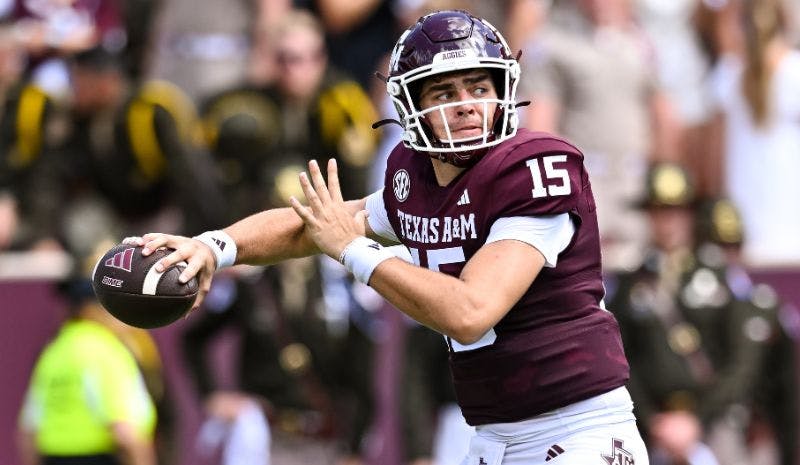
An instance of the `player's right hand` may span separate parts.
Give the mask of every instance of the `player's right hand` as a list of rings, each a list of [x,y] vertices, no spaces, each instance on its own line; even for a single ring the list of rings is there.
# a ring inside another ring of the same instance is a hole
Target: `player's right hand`
[[[199,285],[199,292],[191,310],[196,310],[203,301],[210,288],[213,275],[216,270],[216,258],[210,247],[198,240],[192,238],[181,236],[158,233],[148,233],[141,237],[128,237],[123,240],[124,243],[143,246],[142,255],[148,255],[160,248],[167,247],[175,250],[159,261],[155,267],[157,271],[161,272],[178,263],[184,261],[187,265],[182,272],[179,278],[181,282],[186,283],[193,277],[197,277]]]

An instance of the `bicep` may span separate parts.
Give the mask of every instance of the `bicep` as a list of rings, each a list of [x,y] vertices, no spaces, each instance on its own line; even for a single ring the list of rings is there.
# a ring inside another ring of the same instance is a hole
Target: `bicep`
[[[468,287],[473,298],[479,301],[479,307],[484,309],[490,327],[494,326],[519,301],[538,275],[545,263],[544,255],[535,247],[520,241],[507,239],[483,245],[469,260],[462,271],[460,278]]]

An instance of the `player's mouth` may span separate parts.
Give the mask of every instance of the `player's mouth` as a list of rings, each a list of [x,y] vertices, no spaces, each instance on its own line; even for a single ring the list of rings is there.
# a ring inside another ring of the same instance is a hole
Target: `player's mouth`
[[[456,129],[452,131],[453,135],[460,139],[463,138],[474,137],[483,135],[483,125],[468,125]]]

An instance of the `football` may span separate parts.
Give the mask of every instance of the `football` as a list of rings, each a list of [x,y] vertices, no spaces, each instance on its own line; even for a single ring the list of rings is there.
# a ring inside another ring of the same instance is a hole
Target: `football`
[[[196,277],[184,284],[179,281],[179,276],[186,263],[181,262],[160,273],[155,270],[155,264],[162,258],[170,253],[172,249],[160,249],[147,256],[141,255],[142,247],[128,244],[118,244],[106,252],[95,265],[92,277],[93,289],[99,301],[110,314],[126,324],[145,329],[161,327],[169,324],[184,316],[191,308],[196,298],[199,288]]]

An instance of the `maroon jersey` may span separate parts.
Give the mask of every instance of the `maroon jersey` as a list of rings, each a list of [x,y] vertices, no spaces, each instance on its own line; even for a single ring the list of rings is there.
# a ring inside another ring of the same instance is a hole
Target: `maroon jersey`
[[[501,217],[550,215],[568,213],[575,223],[575,234],[553,268],[545,267],[522,297],[494,328],[496,339],[489,345],[470,350],[451,351],[450,361],[458,402],[467,421],[471,425],[518,421],[603,393],[623,385],[628,378],[628,366],[623,350],[616,319],[599,305],[603,297],[599,237],[593,195],[580,151],[568,142],[548,134],[520,130],[514,138],[493,148],[475,165],[461,174],[446,187],[439,186],[428,158],[398,144],[388,159],[383,197],[390,222],[399,240],[410,249],[417,264],[458,277],[468,259],[486,242],[492,224]]]

